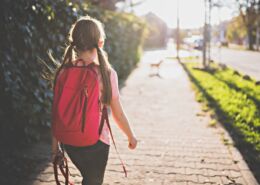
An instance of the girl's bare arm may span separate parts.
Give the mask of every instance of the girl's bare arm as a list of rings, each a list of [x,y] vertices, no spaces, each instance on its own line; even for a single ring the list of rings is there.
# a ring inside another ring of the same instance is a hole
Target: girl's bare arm
[[[123,109],[123,107],[120,101],[120,98],[115,98],[117,99],[112,99],[110,106],[111,106],[112,114],[115,121],[119,127],[124,133],[128,138],[129,143],[129,147],[130,149],[134,149],[136,147],[137,143],[137,141],[133,132],[130,126],[129,121]]]

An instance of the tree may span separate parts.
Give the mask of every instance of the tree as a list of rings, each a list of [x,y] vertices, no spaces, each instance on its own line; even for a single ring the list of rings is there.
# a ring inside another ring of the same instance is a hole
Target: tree
[[[258,14],[259,14],[258,9],[260,5],[259,0],[237,0],[238,5],[239,7],[240,15],[242,18],[242,19],[247,31],[248,45],[248,49],[252,50],[254,49],[255,35],[257,18]]]
[[[165,47],[167,38],[168,30],[167,24],[160,18],[155,14],[151,12],[150,12],[144,16],[144,18],[146,21],[149,29],[149,33],[145,41],[145,47],[149,48],[160,47]]]

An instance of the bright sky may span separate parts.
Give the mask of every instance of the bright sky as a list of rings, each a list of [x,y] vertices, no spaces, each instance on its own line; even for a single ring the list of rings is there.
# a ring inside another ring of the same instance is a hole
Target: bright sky
[[[177,4],[177,0],[146,0],[140,5],[135,7],[134,10],[137,15],[143,15],[149,12],[153,12],[163,19],[168,25],[170,27],[176,27]],[[180,14],[179,12],[180,18],[180,24],[181,28],[197,28],[203,26],[204,18],[204,0],[179,0]],[[234,17],[234,9],[233,11],[229,8],[222,8],[219,12],[218,8],[214,8],[213,10],[212,8],[212,23],[215,24],[219,22],[219,20],[225,20],[230,19],[233,15]]]

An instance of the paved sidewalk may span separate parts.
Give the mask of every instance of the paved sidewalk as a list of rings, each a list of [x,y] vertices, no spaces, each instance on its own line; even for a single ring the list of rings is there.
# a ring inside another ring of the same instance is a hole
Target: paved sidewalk
[[[125,178],[119,161],[112,146],[110,156],[109,162],[105,176],[105,185],[176,185],[209,184],[229,184],[256,185],[257,183],[237,150],[230,146],[223,145],[223,137],[231,141],[231,139],[222,128],[212,128],[208,126],[210,121],[209,117],[201,112],[200,106],[195,100],[194,94],[190,87],[189,79],[180,65],[177,61],[170,60],[166,60],[161,69],[161,74],[162,78],[154,77],[148,77],[151,72],[149,61],[144,61],[140,65],[130,76],[121,92],[124,107],[139,139],[139,146],[134,152],[127,149],[127,141],[117,127],[113,124],[114,133],[121,156],[127,165],[129,178]],[[51,165],[49,164],[41,174],[36,179],[33,184],[36,185],[54,184]],[[71,167],[71,172],[73,176],[73,180],[76,184],[80,184],[81,178],[75,168]]]

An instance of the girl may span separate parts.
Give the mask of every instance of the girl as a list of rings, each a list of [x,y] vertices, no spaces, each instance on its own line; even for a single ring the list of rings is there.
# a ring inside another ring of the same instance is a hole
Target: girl
[[[63,71],[63,67],[70,62],[74,66],[85,66],[92,64],[97,74],[100,90],[99,94],[101,101],[101,107],[105,105],[110,106],[114,120],[127,137],[129,142],[128,148],[132,149],[136,149],[137,141],[130,127],[129,122],[121,104],[119,95],[117,75],[115,71],[110,65],[106,56],[102,48],[104,44],[105,36],[104,30],[102,24],[97,20],[88,16],[81,18],[72,26],[69,37],[70,44],[65,51],[63,62],[59,68],[55,76],[55,82]],[[109,142],[109,127],[104,123],[98,142],[90,146],[77,146],[69,145],[65,143],[64,147],[71,160],[78,169],[83,177],[82,185],[102,185],[103,179],[108,157],[110,140]],[[52,139],[52,157],[53,161],[59,150],[57,138],[53,136]]]

